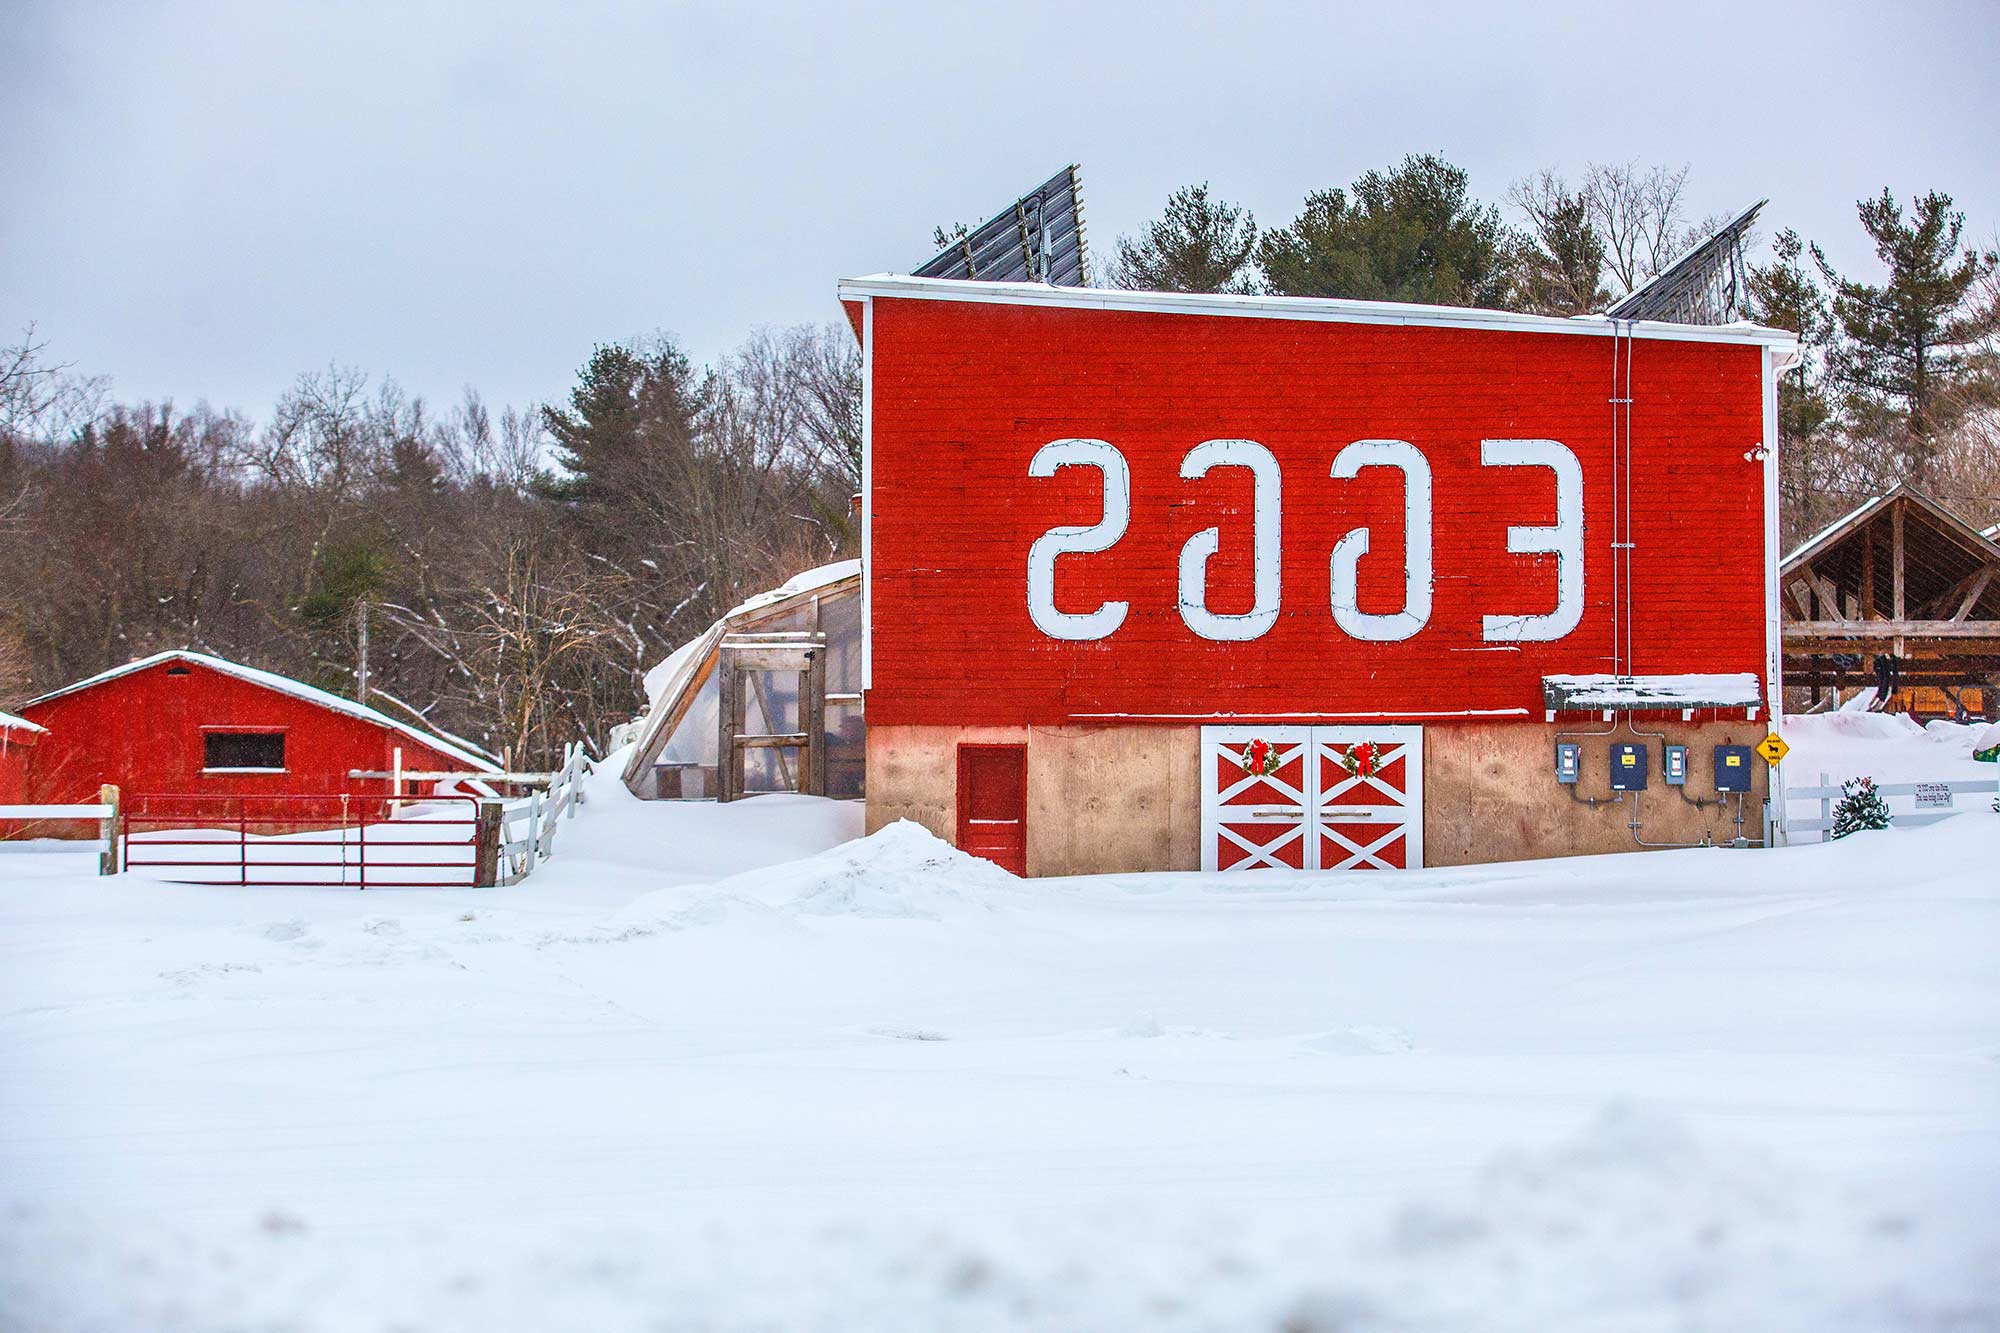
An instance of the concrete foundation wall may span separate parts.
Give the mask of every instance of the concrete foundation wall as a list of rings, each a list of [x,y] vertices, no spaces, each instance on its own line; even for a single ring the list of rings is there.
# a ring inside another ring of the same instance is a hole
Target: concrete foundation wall
[[[1633,798],[1591,809],[1585,797],[1610,798],[1608,746],[1641,739],[1649,748],[1649,789],[1638,795],[1639,837],[1653,843],[1723,842],[1735,836],[1736,797],[1701,810],[1681,797],[1714,799],[1712,750],[1717,744],[1754,744],[1766,729],[1756,722],[1636,723],[1637,738],[1621,723],[1616,736],[1596,736],[1610,725],[1594,718],[1586,723],[1468,722],[1424,726],[1424,864],[1438,866],[1634,850]],[[956,840],[956,750],[960,743],[1026,743],[1028,755],[1028,868],[1031,876],[1200,869],[1199,726],[1122,724],[1033,728],[873,726],[868,733],[867,826],[871,832],[897,819],[910,818],[948,841]],[[1760,839],[1768,769],[1752,757],[1752,792],[1743,798],[1743,836]],[[1558,736],[1583,744],[1583,780],[1567,789],[1554,779],[1553,752]],[[1678,792],[1662,780],[1662,743],[1689,744],[1690,782]]]

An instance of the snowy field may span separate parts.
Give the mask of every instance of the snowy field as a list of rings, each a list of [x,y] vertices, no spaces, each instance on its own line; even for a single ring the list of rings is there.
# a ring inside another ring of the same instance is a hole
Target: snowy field
[[[1164,875],[1022,882],[902,825],[858,843],[859,807],[785,796],[720,806],[641,805],[624,796],[607,763],[545,870],[513,889],[374,890],[202,887],[92,878],[88,853],[46,851],[0,855],[0,1328],[12,1332],[831,1329],[1602,1330],[1980,1330],[2000,1328],[2000,823],[1982,799],[1940,826],[1769,853],[1687,850],[1374,877]],[[1842,714],[1788,724],[1793,779],[1995,777],[1969,757],[1971,731]]]

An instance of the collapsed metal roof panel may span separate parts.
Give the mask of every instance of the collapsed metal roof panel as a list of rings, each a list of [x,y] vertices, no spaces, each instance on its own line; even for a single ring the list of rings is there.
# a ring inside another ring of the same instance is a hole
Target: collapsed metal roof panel
[[[1079,168],[1073,163],[919,267],[912,276],[995,282],[1043,282],[1061,286],[1086,286],[1087,267]]]
[[[1747,271],[1742,252],[1743,237],[1768,200],[1759,200],[1677,261],[1612,306],[1606,316],[1618,320],[1646,320],[1705,325],[1727,324],[1744,317]]]

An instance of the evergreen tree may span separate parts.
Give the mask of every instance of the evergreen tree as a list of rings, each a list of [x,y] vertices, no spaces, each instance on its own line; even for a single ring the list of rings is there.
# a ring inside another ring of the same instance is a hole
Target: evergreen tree
[[[1920,483],[1937,449],[1937,439],[1971,404],[1994,400],[1996,384],[1988,342],[2000,328],[2000,309],[1982,298],[1980,286],[2000,262],[1994,252],[1960,247],[1965,215],[1952,209],[1952,197],[1933,191],[1915,200],[1908,218],[1887,189],[1877,198],[1859,202],[1858,214],[1888,272],[1881,287],[1840,277],[1815,246],[1813,258],[1832,290],[1832,312],[1841,335],[1830,359],[1832,377],[1842,388],[1857,431],[1898,442],[1906,478]]]
[[[1505,304],[1511,283],[1508,261],[1512,246],[1497,209],[1469,198],[1466,172],[1433,155],[1411,156],[1390,172],[1370,171],[1354,183],[1351,193],[1337,188],[1309,195],[1302,214],[1287,228],[1265,234],[1257,249],[1258,262],[1268,289],[1278,294],[1404,301],[1491,307]]]
[[[632,487],[647,472],[647,452],[669,442],[684,445],[699,433],[700,421],[711,396],[710,388],[676,345],[664,340],[652,346],[599,345],[580,372],[567,409],[542,408],[561,473],[544,475],[539,489],[550,498],[585,505],[613,504],[630,496]]]
[[[1790,528],[1799,533],[1816,531],[1851,504],[1854,492],[1872,488],[1878,478],[1850,476],[1855,463],[1838,436],[1834,396],[1827,382],[1829,353],[1836,328],[1827,294],[1805,265],[1806,245],[1793,230],[1781,231],[1773,242],[1774,260],[1766,265],[1751,265],[1747,277],[1750,312],[1758,322],[1799,333],[1803,357],[1799,366],[1779,380],[1780,481],[1783,513]]]
[[[1891,827],[1891,815],[1887,804],[1870,777],[1860,777],[1843,783],[1843,795],[1834,812],[1832,838],[1839,839],[1862,830],[1885,829]]]
[[[1246,271],[1257,246],[1258,229],[1254,219],[1246,210],[1210,196],[1207,182],[1178,189],[1169,198],[1163,218],[1151,223],[1142,238],[1121,237],[1117,244],[1118,258],[1109,276],[1110,285],[1118,288],[1191,293],[1248,293],[1256,290],[1253,276]]]

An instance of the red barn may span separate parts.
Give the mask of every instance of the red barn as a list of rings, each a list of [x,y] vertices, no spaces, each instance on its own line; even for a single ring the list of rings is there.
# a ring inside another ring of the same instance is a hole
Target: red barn
[[[128,798],[151,795],[252,797],[390,793],[390,781],[350,779],[349,772],[404,770],[477,773],[498,771],[495,765],[470,749],[357,703],[278,675],[191,651],[159,653],[34,699],[22,707],[29,719],[47,729],[30,785],[37,803],[94,801],[102,784],[117,784]],[[426,795],[435,783],[407,783],[405,794]]]
[[[1765,762],[1749,759],[1779,700],[1774,378],[1796,348],[1792,334],[1744,325],[1705,327],[1334,300],[1178,295],[876,276],[840,287],[864,347],[866,686],[869,826],[905,816],[1028,874],[1244,867],[1383,868],[1764,838]]]
[[[38,745],[46,735],[44,729],[25,719],[0,711],[0,805],[27,803],[28,797],[30,764]]]

